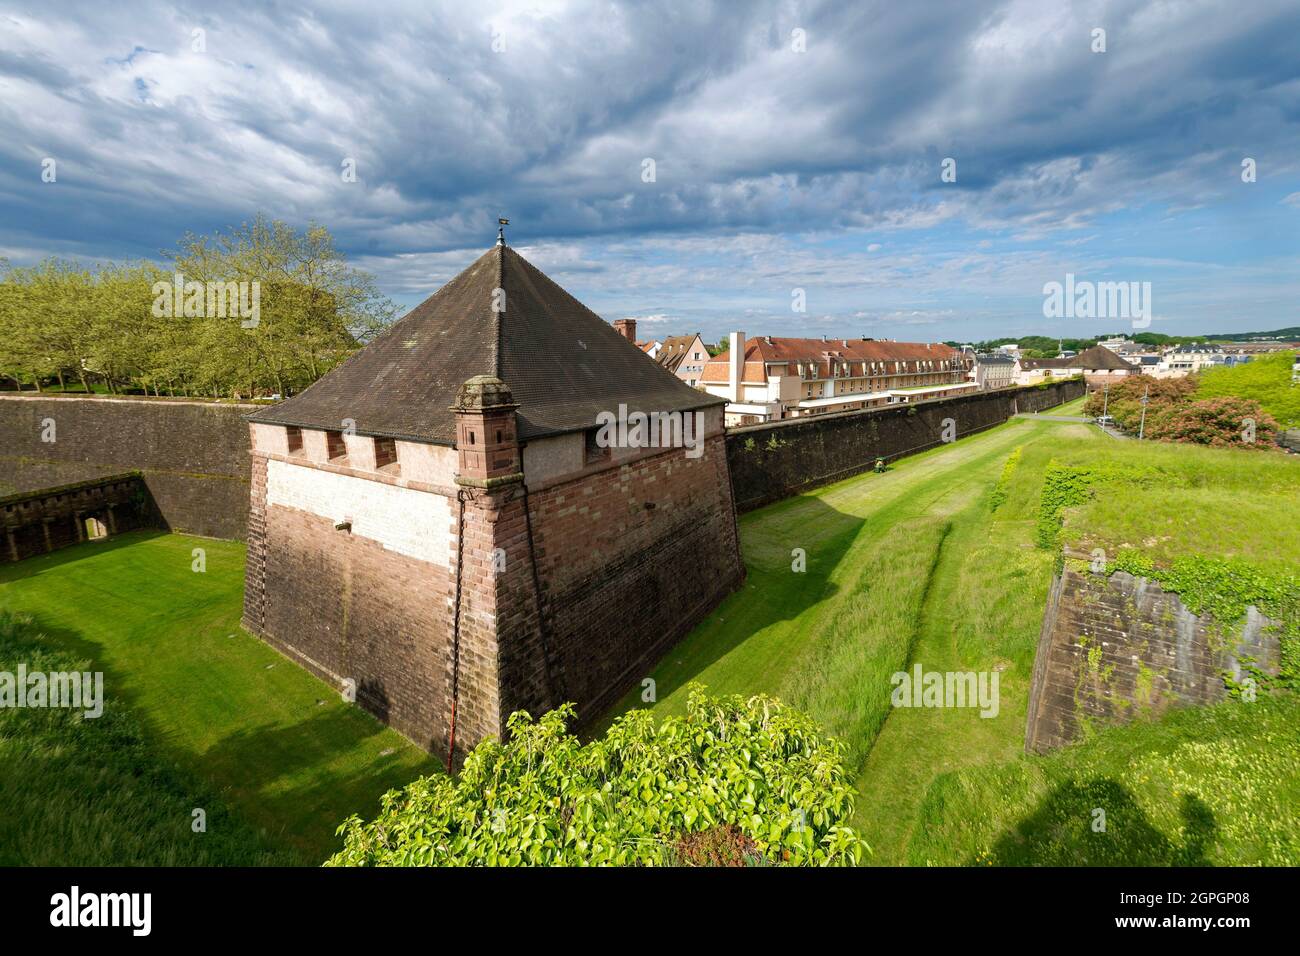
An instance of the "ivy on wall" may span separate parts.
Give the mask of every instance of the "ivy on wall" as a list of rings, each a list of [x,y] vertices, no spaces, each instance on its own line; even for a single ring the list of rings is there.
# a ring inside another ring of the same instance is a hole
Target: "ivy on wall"
[[[1248,667],[1258,684],[1300,688],[1300,580],[1295,575],[1267,571],[1243,560],[1188,555],[1175,558],[1168,567],[1158,568],[1148,556],[1135,549],[1122,549],[1107,566],[1107,574],[1120,570],[1155,581],[1164,591],[1178,594],[1184,605],[1197,616],[1209,616],[1220,633],[1238,627],[1250,606],[1279,624],[1280,672],[1274,677],[1254,667]],[[1241,689],[1230,685],[1230,689],[1237,692]]]

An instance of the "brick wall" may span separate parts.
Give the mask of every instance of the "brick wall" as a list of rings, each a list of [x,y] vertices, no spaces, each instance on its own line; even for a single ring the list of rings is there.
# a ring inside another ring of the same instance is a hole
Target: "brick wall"
[[[726,445],[736,503],[741,510],[748,510],[873,467],[876,457],[891,459],[941,445],[945,418],[953,419],[958,438],[1004,422],[1016,413],[1041,411],[1084,395],[1081,379],[1024,388],[978,393],[911,405],[801,418],[729,430]]]
[[[379,541],[335,528],[333,519],[291,507],[266,503],[266,458],[259,454],[253,456],[244,626],[341,691],[350,678],[359,704],[428,750],[445,753],[448,707],[451,576],[448,569],[386,548]]]
[[[243,418],[254,406],[158,400],[20,396],[0,393],[0,495],[29,491],[134,471],[140,472],[165,529],[223,538],[245,537],[249,486],[248,430]],[[41,441],[46,419],[54,421],[54,442]]]
[[[1279,656],[1278,639],[1267,620],[1252,610],[1234,633],[1220,638],[1174,594],[1165,592],[1156,584],[1120,571],[1108,577],[1065,568],[1054,582],[1044,620],[1032,680],[1026,736],[1026,751],[1043,752],[1081,738],[1089,727],[1126,722],[1140,716],[1158,714],[1172,705],[1213,703],[1226,697],[1225,671],[1241,676],[1239,657],[1249,655],[1271,673],[1276,671]]]

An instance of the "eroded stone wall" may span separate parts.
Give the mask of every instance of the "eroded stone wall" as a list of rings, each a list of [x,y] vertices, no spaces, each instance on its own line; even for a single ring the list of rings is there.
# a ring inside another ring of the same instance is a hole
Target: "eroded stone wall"
[[[1226,696],[1225,672],[1243,677],[1241,660],[1250,656],[1265,671],[1276,672],[1279,655],[1278,638],[1270,622],[1251,607],[1242,623],[1224,635],[1186,608],[1176,594],[1165,592],[1155,583],[1120,571],[1108,576],[1065,567],[1054,582],[1044,620],[1033,673],[1026,737],[1026,751],[1042,753],[1085,736],[1091,728],[1155,715],[1174,705],[1215,703]]]

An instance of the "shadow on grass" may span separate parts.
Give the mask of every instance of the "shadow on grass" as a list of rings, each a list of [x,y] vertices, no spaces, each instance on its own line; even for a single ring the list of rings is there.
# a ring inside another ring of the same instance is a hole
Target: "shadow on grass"
[[[1176,843],[1153,825],[1127,788],[1109,779],[1098,779],[1082,784],[1074,782],[1057,786],[1035,811],[998,839],[988,864],[1004,866],[1211,866],[1206,855],[1215,842],[1216,824],[1212,810],[1194,794],[1183,795],[1180,810],[1183,821],[1181,842]],[[1093,830],[1099,811],[1104,811],[1105,832]]]
[[[154,529],[143,529],[123,533],[109,538],[85,542],[58,549],[48,553],[31,556],[19,562],[0,565],[0,584],[21,580],[43,574],[67,564],[84,560],[132,546],[146,540],[168,536],[167,532]]]
[[[741,535],[747,575],[743,587],[729,595],[679,643],[665,652],[653,666],[657,697],[664,699],[700,677],[701,673],[751,639],[757,631],[795,619],[814,606],[833,599],[841,589],[831,578],[860,534],[866,520],[831,508],[819,498],[808,497],[780,504],[782,519],[798,518],[787,539],[780,547],[758,546],[744,539],[772,533],[744,527],[754,521],[742,519]],[[615,716],[639,704],[639,686],[628,694],[609,712],[593,721],[584,736],[604,731]],[[814,547],[806,547],[806,572],[793,572],[791,551],[810,538],[800,534],[799,527],[815,529],[819,536]],[[829,526],[840,526],[831,534],[824,533]],[[682,574],[694,573],[692,568],[680,568]]]
[[[125,707],[147,734],[148,747],[162,766],[187,768],[275,847],[294,851],[306,865],[317,865],[342,845],[334,831],[352,811],[371,818],[379,810],[379,798],[389,789],[404,786],[421,773],[437,772],[437,766],[409,766],[400,744],[358,766],[354,749],[387,729],[363,709],[342,704],[326,695],[318,712],[292,725],[268,724],[233,732],[203,753],[183,745],[160,727],[140,698],[131,677],[108,664],[103,646],[79,631],[50,624],[36,616],[36,628],[52,646],[91,663],[91,669],[104,673],[107,708]],[[257,639],[240,631],[241,640]]]
[[[367,763],[365,774],[358,774],[354,763],[339,759],[347,748],[380,734],[386,729],[364,711],[332,704],[307,719],[290,726],[264,725],[231,733],[201,755],[209,777],[229,781],[239,805],[256,808],[255,822],[274,831],[274,821],[302,821],[297,831],[281,829],[271,835],[293,846],[316,864],[342,845],[334,831],[354,811],[368,819],[379,811],[379,798],[389,789],[403,786],[420,775],[420,768],[403,767],[403,753],[396,747]],[[330,769],[336,760],[340,769]]]

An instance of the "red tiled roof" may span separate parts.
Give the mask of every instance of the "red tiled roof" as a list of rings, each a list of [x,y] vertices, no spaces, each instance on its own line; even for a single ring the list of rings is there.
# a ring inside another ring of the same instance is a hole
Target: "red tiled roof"
[[[746,341],[743,382],[754,384],[766,383],[766,364],[817,364],[825,377],[830,377],[830,362],[847,362],[860,368],[850,368],[851,374],[893,373],[893,367],[861,370],[861,363],[904,363],[909,366],[904,371],[915,371],[915,364],[924,361],[939,362],[962,359],[962,353],[942,343],[917,343],[856,339],[836,339],[772,337],[753,337]],[[729,381],[730,351],[715,356],[706,364],[702,379],[704,383],[721,384]]]

